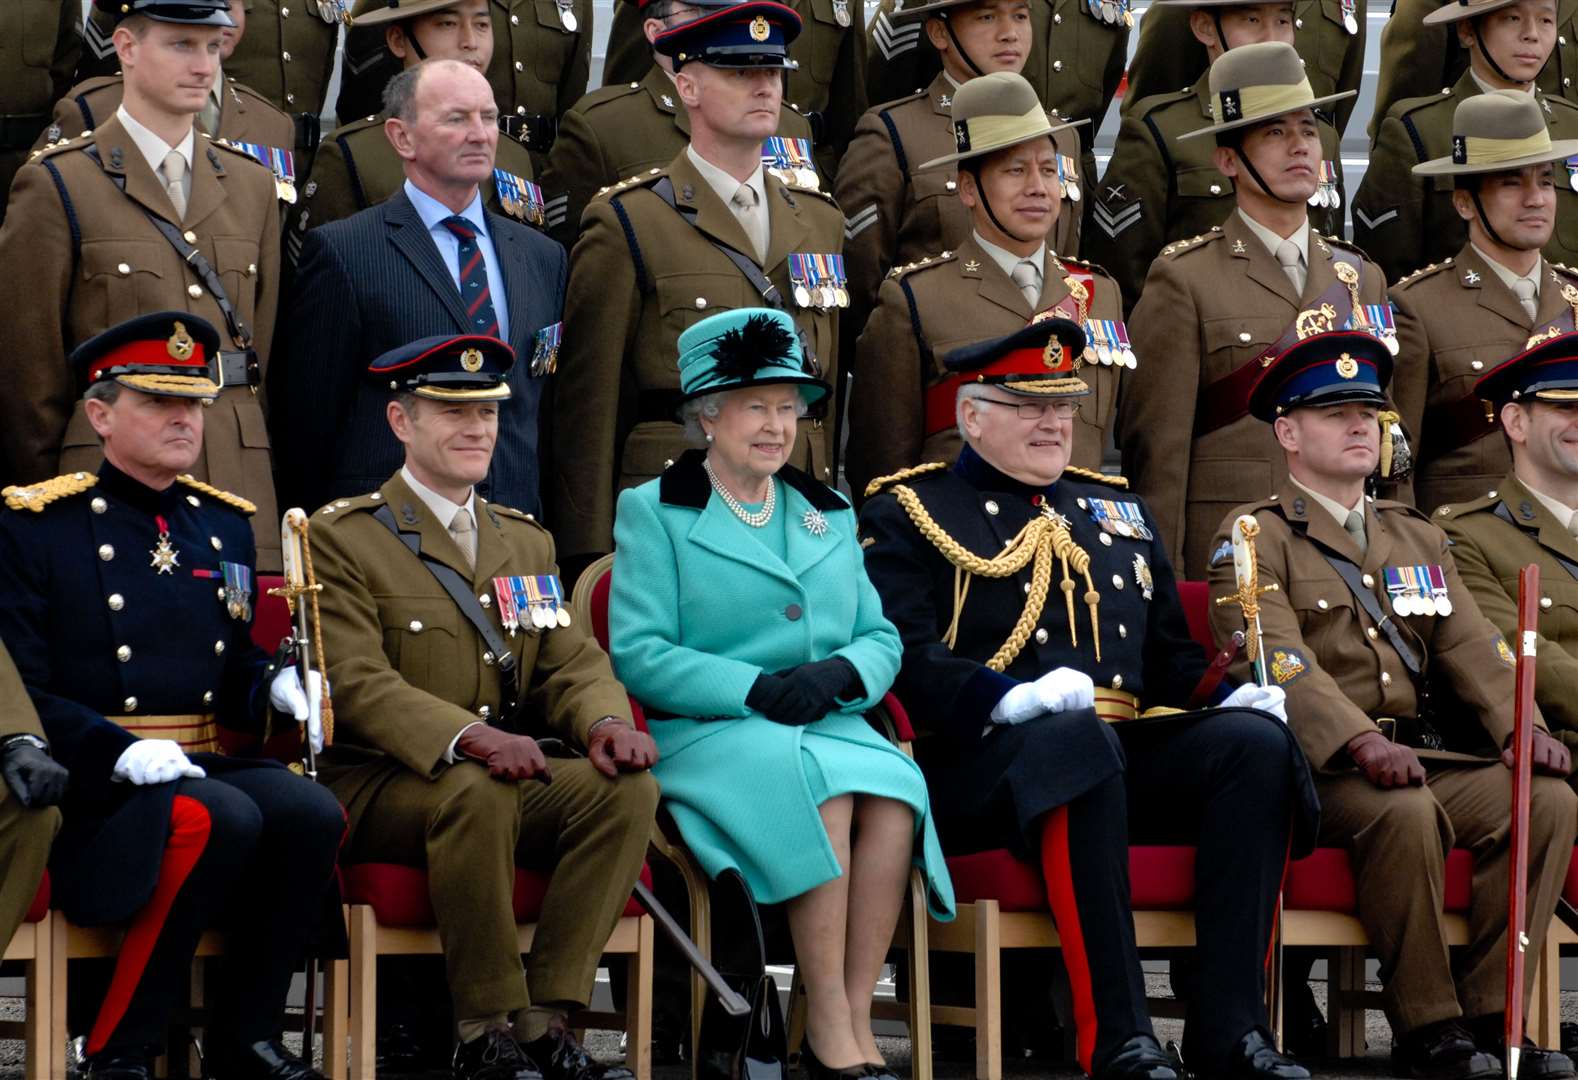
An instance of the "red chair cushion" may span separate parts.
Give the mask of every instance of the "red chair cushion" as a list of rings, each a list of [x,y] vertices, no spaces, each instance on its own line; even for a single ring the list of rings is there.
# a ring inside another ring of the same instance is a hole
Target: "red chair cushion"
[[[1578,904],[1578,849],[1575,849],[1574,857],[1570,864],[1562,895],[1569,903]]]
[[[33,923],[41,921],[49,910],[51,895],[51,883],[49,873],[46,871],[32,901],[24,916],[24,922]]]
[[[608,614],[612,575],[611,569],[598,577],[593,583],[590,604],[593,633],[596,641],[607,651],[609,639],[609,618]]]
[[[261,648],[272,655],[281,641],[291,630],[289,610],[283,597],[269,595],[268,589],[281,587],[284,579],[278,575],[259,575],[256,579],[256,590],[254,598],[254,618],[251,630],[253,641]]]
[[[1290,865],[1285,891],[1285,907],[1294,910],[1315,910],[1353,913],[1357,911],[1356,884],[1350,858],[1346,850],[1338,848],[1318,848],[1310,855]],[[1450,913],[1466,913],[1469,907],[1473,864],[1470,853],[1463,849],[1454,849],[1447,854],[1443,908]]]
[[[906,710],[895,694],[888,692],[882,700],[882,707],[886,709],[893,723],[897,738],[902,742],[912,742],[915,738],[915,733]]]
[[[424,869],[391,863],[357,863],[342,867],[342,884],[346,903],[371,905],[380,926],[435,928],[436,918],[429,894],[427,873]],[[549,879],[546,873],[516,867],[512,903],[514,919],[519,923],[531,922],[539,918]],[[633,897],[627,904],[624,913],[626,917],[640,916],[645,911]],[[650,868],[643,864],[640,880],[651,888]]]
[[[1209,655],[1214,655],[1217,650],[1210,624],[1209,583],[1198,581],[1178,580],[1177,584],[1180,600],[1185,613],[1191,635]]]

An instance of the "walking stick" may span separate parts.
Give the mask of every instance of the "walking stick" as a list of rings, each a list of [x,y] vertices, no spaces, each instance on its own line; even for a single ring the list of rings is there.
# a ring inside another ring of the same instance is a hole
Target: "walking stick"
[[[1529,938],[1526,932],[1527,874],[1532,766],[1533,715],[1536,672],[1536,644],[1540,572],[1538,565],[1530,564],[1519,571],[1518,629],[1515,683],[1511,818],[1505,1018],[1506,1074],[1509,1080],[1517,1079],[1524,1026],[1524,971]]]

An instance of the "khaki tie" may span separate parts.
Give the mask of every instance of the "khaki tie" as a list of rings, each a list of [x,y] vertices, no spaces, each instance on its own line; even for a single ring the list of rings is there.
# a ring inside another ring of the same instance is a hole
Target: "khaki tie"
[[[1532,325],[1536,317],[1537,310],[1536,289],[1535,281],[1526,277],[1519,277],[1512,282],[1512,289],[1525,311]]]
[[[1361,553],[1367,552],[1367,539],[1365,531],[1364,515],[1357,511],[1349,511],[1344,523],[1345,530],[1350,534]]]
[[[461,508],[456,513],[449,527],[450,534],[466,560],[469,569],[474,569],[476,557],[476,536],[472,515],[469,509]]]
[[[742,225],[755,249],[756,260],[759,264],[765,261],[769,230],[765,214],[761,213],[757,193],[747,184],[742,183],[735,192],[730,201],[736,217]]]
[[[1030,307],[1034,311],[1038,305],[1041,292],[1041,272],[1031,260],[1026,259],[1021,261],[1014,266],[1010,276],[1014,282],[1020,289]]]
[[[204,131],[211,135],[218,135],[221,118],[221,106],[219,100],[211,93],[197,116]]]
[[[1305,272],[1298,247],[1293,241],[1284,239],[1278,246],[1275,253],[1277,259],[1292,283],[1297,294],[1302,297],[1305,286]]]
[[[186,163],[184,158],[178,151],[172,150],[165,157],[161,166],[166,192],[175,209],[177,220],[184,219],[187,207],[187,196],[184,183],[186,172]]]

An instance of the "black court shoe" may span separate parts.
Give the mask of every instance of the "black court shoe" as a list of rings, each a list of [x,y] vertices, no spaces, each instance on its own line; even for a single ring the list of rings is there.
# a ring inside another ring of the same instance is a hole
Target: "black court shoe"
[[[1136,1035],[1127,1040],[1104,1064],[1098,1072],[1095,1080],[1181,1080],[1174,1062],[1151,1035]]]
[[[835,1069],[822,1063],[817,1057],[808,1036],[803,1039],[799,1055],[799,1068],[809,1080],[866,1080],[869,1074],[868,1070],[875,1068],[863,1062],[846,1068]]]
[[[477,1037],[456,1047],[451,1064],[451,1073],[455,1080],[543,1080],[543,1074],[529,1056],[525,1054],[507,1027],[490,1027]]]
[[[204,1045],[204,1072],[217,1080],[326,1080],[311,1065],[288,1052],[279,1040],[266,1040],[245,1044],[233,1039],[211,1036]]]
[[[153,1076],[150,1057],[129,1052],[99,1053],[86,1060],[81,1075],[88,1080],[151,1080]]]
[[[1310,1080],[1310,1072],[1290,1057],[1278,1051],[1268,1033],[1259,1028],[1249,1030],[1210,1074],[1215,1080]]]
[[[1394,1045],[1391,1056],[1394,1075],[1419,1080],[1494,1080],[1502,1075],[1502,1064],[1498,1057],[1479,1048],[1468,1031],[1457,1020],[1445,1020],[1425,1025],[1401,1036]]]
[[[634,1074],[624,1066],[600,1064],[580,1045],[568,1030],[551,1028],[543,1036],[529,1043],[521,1043],[522,1052],[539,1066],[543,1080],[634,1080]]]

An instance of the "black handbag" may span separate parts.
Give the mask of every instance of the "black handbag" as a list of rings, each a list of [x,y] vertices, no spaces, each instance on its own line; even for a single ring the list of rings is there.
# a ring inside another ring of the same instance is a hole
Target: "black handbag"
[[[714,995],[708,995],[702,1014],[696,1053],[697,1080],[788,1080],[787,1034],[776,982],[766,969],[766,946],[760,915],[747,883],[738,872],[731,870],[721,873],[711,886],[715,944],[724,941],[738,944],[740,955],[722,962],[713,957],[722,977],[751,1004],[748,1014],[737,1017],[728,1015]],[[717,932],[726,927],[734,931],[726,936]]]

